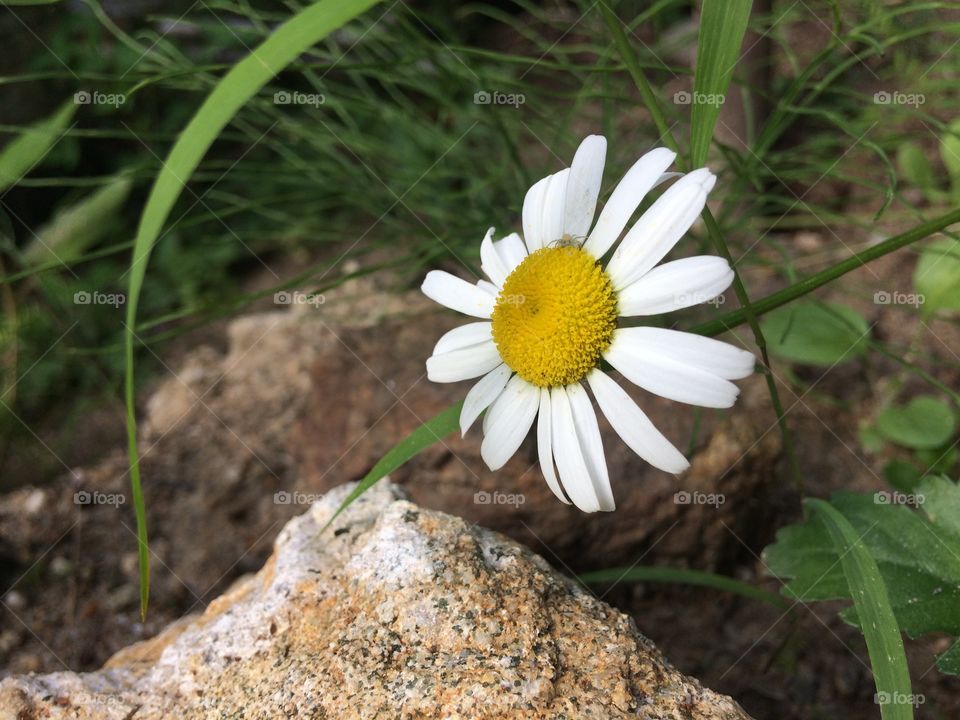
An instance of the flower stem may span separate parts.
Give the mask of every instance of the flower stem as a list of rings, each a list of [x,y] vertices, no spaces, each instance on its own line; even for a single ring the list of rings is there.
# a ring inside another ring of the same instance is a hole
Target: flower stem
[[[606,0],[601,0],[599,5],[605,21],[612,35],[618,51],[640,94],[645,106],[650,113],[653,121],[659,131],[661,140],[672,150],[678,153],[677,163],[681,171],[686,169],[679,154],[679,147],[671,131],[672,126],[668,125],[658,103],[657,98],[645,76],[634,52],[623,29],[623,24],[607,4]]]
[[[811,292],[854,270],[859,268],[874,260],[934,234],[955,223],[960,222],[960,207],[943,215],[921,224],[901,234],[892,237],[874,246],[807,278],[758,300],[750,305],[752,310],[758,316],[769,312]],[[748,322],[749,313],[745,307],[723,315],[713,320],[694,327],[690,332],[708,336],[715,336]]]
[[[705,206],[702,215],[708,232],[717,250],[728,262],[734,270],[733,288],[743,309],[745,316],[760,351],[764,374],[778,426],[782,436],[784,449],[793,479],[798,491],[803,492],[803,479],[790,433],[786,423],[784,409],[776,385],[776,379],[771,368],[765,338],[760,327],[754,307],[750,300],[739,273],[734,266],[734,261],[721,230],[709,208]]]

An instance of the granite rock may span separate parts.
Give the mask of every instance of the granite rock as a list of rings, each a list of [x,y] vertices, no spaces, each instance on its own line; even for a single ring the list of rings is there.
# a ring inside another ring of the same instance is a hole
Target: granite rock
[[[409,503],[402,489],[384,480],[323,531],[323,527],[352,486],[338,487],[288,523],[277,538],[272,556],[258,573],[240,579],[201,614],[183,618],[152,639],[123,649],[96,672],[13,676],[0,683],[0,718],[151,719],[173,717],[208,718],[551,718],[746,719],[734,702],[673,669],[632,621],[550,567],[541,557],[503,536],[443,513]]]

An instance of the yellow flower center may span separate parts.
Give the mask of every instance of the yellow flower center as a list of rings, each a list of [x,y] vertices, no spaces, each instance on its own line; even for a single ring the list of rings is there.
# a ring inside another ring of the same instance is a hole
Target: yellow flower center
[[[492,334],[501,356],[508,366],[524,379],[539,387],[565,386],[580,380],[598,364],[602,353],[610,345],[617,318],[616,299],[609,276],[588,253],[575,246],[541,248],[525,258],[506,279],[492,314]]]

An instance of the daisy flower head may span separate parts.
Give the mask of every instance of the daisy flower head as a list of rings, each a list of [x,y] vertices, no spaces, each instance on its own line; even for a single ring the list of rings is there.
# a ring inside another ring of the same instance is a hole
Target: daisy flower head
[[[681,473],[690,465],[682,453],[660,432],[622,387],[601,369],[601,359],[642,389],[677,402],[713,408],[731,408],[740,390],[732,381],[753,373],[754,355],[731,344],[689,333],[655,327],[619,327],[619,318],[657,315],[710,300],[726,290],[734,276],[725,258],[697,256],[659,264],[701,213],[716,178],[706,167],[680,176],[628,230],[604,266],[600,260],[611,250],[648,191],[679,174],[667,172],[676,154],[662,147],[643,155],[622,178],[594,222],[606,153],[606,139],[591,135],[581,143],[570,166],[535,183],[525,195],[522,212],[523,237],[514,232],[494,242],[491,227],[480,245],[481,268],[487,277],[474,284],[442,271],[430,271],[421,290],[439,304],[479,319],[443,334],[425,365],[431,382],[452,382],[481,378],[466,395],[459,423],[464,434],[483,412],[481,456],[492,471],[500,468],[514,455],[536,420],[539,463],[548,486],[559,499],[587,512],[615,509],[596,413],[584,386],[589,386],[598,407],[624,442],[646,462],[666,472]]]

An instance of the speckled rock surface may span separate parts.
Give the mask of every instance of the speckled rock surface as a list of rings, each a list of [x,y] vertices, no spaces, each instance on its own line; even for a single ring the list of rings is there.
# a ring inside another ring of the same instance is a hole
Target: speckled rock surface
[[[397,487],[384,482],[361,498],[322,535],[319,531],[350,488],[339,487],[284,527],[269,562],[256,574],[242,579],[198,616],[184,618],[155,638],[120,651],[100,671],[11,677],[0,683],[0,718],[136,718],[140,720],[177,717],[202,718],[549,718],[744,719],[748,717],[730,699],[712,692],[674,670],[629,619],[554,571],[542,558],[500,535],[406,501]]]

